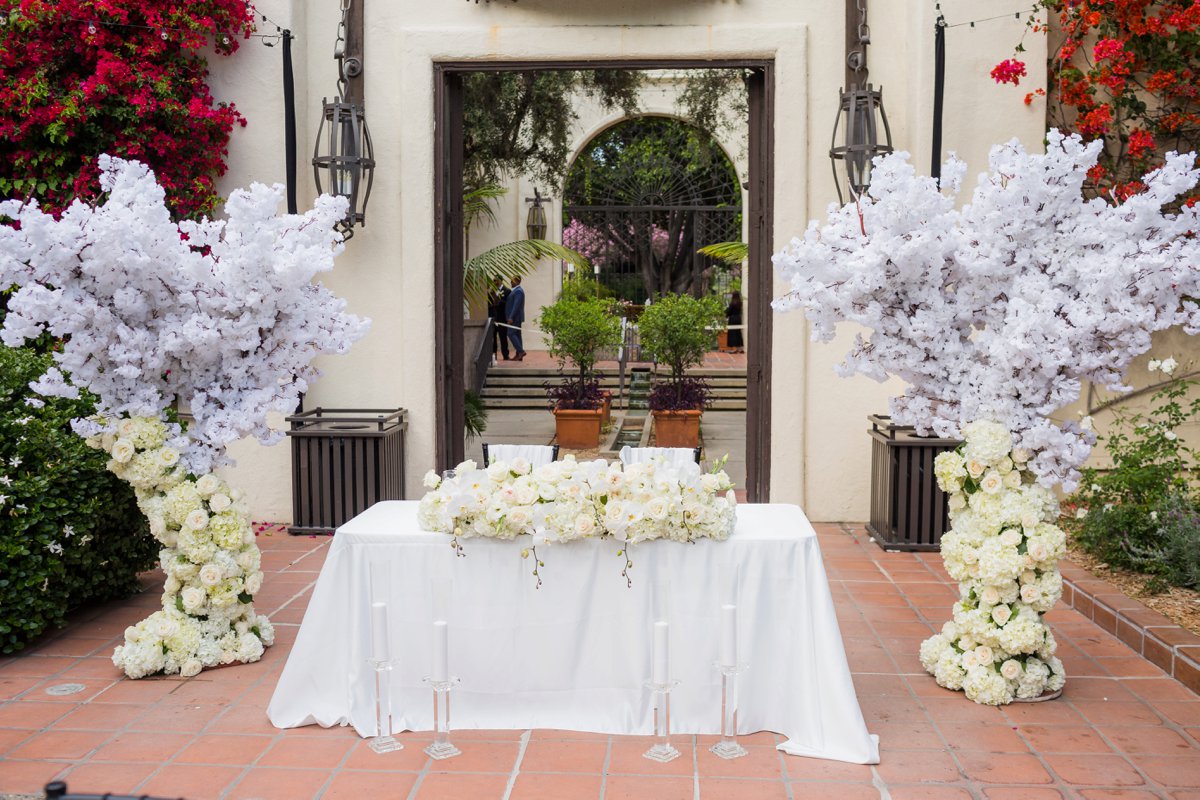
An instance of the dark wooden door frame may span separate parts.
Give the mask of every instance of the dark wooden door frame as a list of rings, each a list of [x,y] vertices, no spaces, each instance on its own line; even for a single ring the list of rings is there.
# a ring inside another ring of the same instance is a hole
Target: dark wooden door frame
[[[462,222],[463,112],[462,75],[469,72],[596,69],[746,69],[749,100],[748,238],[746,339],[747,363],[746,459],[748,500],[765,503],[769,498],[771,435],[770,371],[772,347],[772,319],[773,273],[769,257],[773,246],[774,109],[775,97],[774,62],[770,59],[591,59],[587,60],[503,61],[438,61],[434,63],[435,135],[434,139],[435,245],[435,310],[436,460],[440,470],[454,466],[464,458],[463,420],[464,362],[461,301],[463,250]]]

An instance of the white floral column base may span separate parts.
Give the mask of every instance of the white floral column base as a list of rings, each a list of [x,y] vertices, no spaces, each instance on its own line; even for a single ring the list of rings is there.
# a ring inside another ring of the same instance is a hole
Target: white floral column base
[[[920,661],[942,687],[964,691],[968,698],[981,704],[1002,705],[1017,699],[1032,699],[1062,688],[1066,679],[1061,661],[1055,656],[1057,643],[1042,617],[1062,596],[1062,578],[1056,563],[1065,550],[1065,534],[1054,524],[1059,508],[1052,493],[1036,482],[1028,467],[1031,454],[1013,446],[1012,436],[1001,424],[978,420],[963,427],[964,445],[937,458],[935,469],[940,487],[950,495],[949,505],[952,530],[941,539],[941,551],[948,574],[960,582],[960,601],[954,605],[953,620],[921,645]]]
[[[133,679],[159,673],[193,676],[204,668],[226,664],[257,661],[275,638],[270,620],[254,611],[252,597],[262,586],[261,557],[247,514],[238,497],[216,475],[189,476],[180,461],[181,451],[187,444],[178,427],[149,416],[120,420],[114,433],[88,438],[88,443],[110,453],[109,469],[135,487],[139,507],[149,520],[151,532],[164,546],[159,559],[166,576],[162,600],[164,608],[125,631],[125,643],[114,650],[113,663]]]

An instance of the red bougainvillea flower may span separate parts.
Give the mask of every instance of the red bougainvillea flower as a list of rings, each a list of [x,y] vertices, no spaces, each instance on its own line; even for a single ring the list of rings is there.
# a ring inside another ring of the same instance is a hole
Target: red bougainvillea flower
[[[1109,125],[1112,121],[1112,107],[1107,105],[1102,105],[1080,115],[1077,119],[1075,128],[1078,132],[1086,136],[1098,136],[1106,133]]]
[[[207,64],[202,53],[230,54],[253,29],[253,13],[247,0],[0,0],[0,101],[0,197],[36,197],[44,208],[62,209],[75,197],[91,197],[99,192],[97,157],[103,153],[145,161],[155,172],[175,216],[198,217],[211,212],[216,203],[215,180],[226,171],[225,158],[232,128],[246,123],[233,105],[215,102],[207,83]]]
[[[1124,50],[1124,43],[1115,39],[1102,39],[1098,41],[1093,50],[1093,55],[1095,60],[1099,61],[1107,59],[1120,59],[1127,55]]]
[[[997,84],[1010,83],[1014,85],[1018,85],[1021,78],[1027,76],[1026,66],[1024,62],[1014,59],[1006,59],[994,67],[991,72],[991,77]]]
[[[1145,158],[1146,156],[1151,154],[1155,147],[1155,141],[1152,135],[1146,130],[1138,129],[1130,133],[1128,141],[1128,152],[1131,157],[1137,159]]]

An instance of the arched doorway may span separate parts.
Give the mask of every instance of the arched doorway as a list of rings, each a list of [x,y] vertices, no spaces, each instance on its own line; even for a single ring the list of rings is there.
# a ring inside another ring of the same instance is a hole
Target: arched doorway
[[[620,121],[595,135],[578,154],[567,173],[563,196],[563,244],[585,254],[596,269],[596,277],[621,298],[637,304],[666,293],[706,293],[713,278],[728,278],[728,270],[720,270],[712,259],[696,251],[707,244],[742,240],[742,187],[735,166],[711,134],[679,119],[657,116],[640,116]]]
[[[745,239],[748,249],[745,296],[747,397],[745,422],[746,490],[750,502],[768,501],[771,469],[771,436],[772,274],[770,260],[773,232],[775,91],[773,59],[680,59],[581,60],[577,61],[434,61],[434,185],[435,211],[434,218],[435,402],[436,414],[435,458],[440,468],[452,466],[464,457],[463,412],[464,366],[462,299],[463,289],[463,74],[473,72],[593,69],[602,64],[606,69],[734,69],[744,73],[748,96],[747,198]]]

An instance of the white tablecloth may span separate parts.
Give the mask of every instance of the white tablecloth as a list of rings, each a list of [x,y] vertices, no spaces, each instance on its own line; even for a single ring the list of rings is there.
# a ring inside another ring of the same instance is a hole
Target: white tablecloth
[[[718,651],[719,577],[725,562],[739,565],[739,659],[750,664],[739,680],[739,734],[770,730],[788,737],[778,748],[790,754],[878,764],[878,740],[867,731],[854,691],[815,534],[798,506],[740,504],[736,531],[727,542],[649,542],[633,547],[632,588],[627,588],[616,542],[593,540],[540,549],[543,585],[536,589],[530,561],[520,558],[521,541],[463,540],[466,556],[455,559],[447,536],[418,530],[416,502],[381,502],[338,529],[294,645],[267,711],[276,727],[351,724],[363,736],[374,735],[373,671],[370,665],[370,563],[386,561],[392,579],[386,587],[393,655],[393,707],[396,730],[432,730],[432,697],[421,681],[431,668],[434,575],[449,573],[450,672],[463,682],[453,693],[453,727],[491,729],[543,728],[645,735],[653,734],[653,694],[642,686],[651,673],[653,583],[662,569],[670,575],[671,673],[680,683],[672,696],[672,731],[680,733],[720,733],[720,677],[712,665]]]

